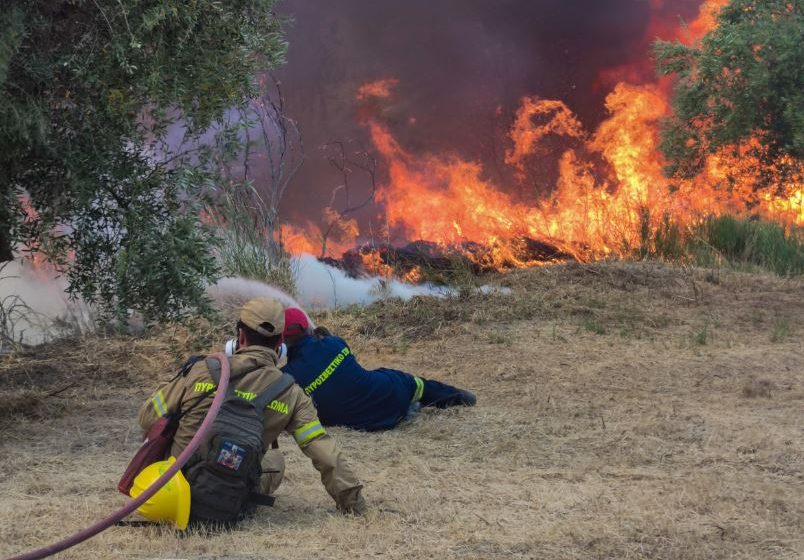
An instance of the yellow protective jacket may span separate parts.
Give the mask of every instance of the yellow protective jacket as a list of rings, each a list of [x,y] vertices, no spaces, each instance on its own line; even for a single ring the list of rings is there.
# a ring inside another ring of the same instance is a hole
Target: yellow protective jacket
[[[342,456],[334,440],[320,424],[314,404],[299,386],[294,384],[266,407],[263,440],[268,446],[284,431],[291,435],[319,472],[326,490],[335,501],[339,510],[349,512],[363,512],[365,505],[361,493],[362,486]],[[143,403],[139,412],[139,422],[145,433],[166,412],[188,411],[181,419],[171,450],[171,455],[178,456],[187,445],[201,424],[212,402],[212,396],[202,397],[215,390],[215,384],[203,359],[192,366],[186,375],[180,376],[161,386],[153,396]],[[229,358],[232,383],[237,395],[250,400],[264,391],[283,374],[276,366],[278,356],[271,348],[248,345]]]

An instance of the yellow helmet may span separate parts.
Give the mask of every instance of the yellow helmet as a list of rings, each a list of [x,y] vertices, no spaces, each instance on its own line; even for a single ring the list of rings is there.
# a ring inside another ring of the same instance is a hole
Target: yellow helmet
[[[186,529],[189,518],[191,500],[189,484],[183,475],[179,470],[167,483],[141,506],[136,510],[145,518],[155,522],[166,521],[172,521],[176,527],[182,530]],[[141,471],[134,480],[129,494],[134,499],[147,489],[162,475],[166,472],[176,459],[171,456],[166,460],[153,463]]]

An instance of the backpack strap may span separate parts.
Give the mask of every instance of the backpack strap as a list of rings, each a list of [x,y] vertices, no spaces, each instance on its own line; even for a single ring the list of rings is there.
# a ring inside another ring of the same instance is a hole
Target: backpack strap
[[[185,362],[181,367],[178,373],[181,377],[186,377],[189,372],[196,363],[206,358],[206,355],[192,355]]]
[[[220,362],[214,358],[206,358],[205,361],[208,371],[213,380],[216,387],[218,386],[220,382],[221,366]]]
[[[208,371],[214,382],[216,388],[220,385],[221,363],[215,358],[210,357],[205,359]],[[242,375],[234,377],[230,376],[230,381],[227,387],[227,395],[231,395],[235,394],[235,388],[232,382],[244,376]]]
[[[265,409],[273,400],[292,386],[295,382],[294,378],[289,374],[283,373],[279,379],[273,383],[262,393],[255,398],[253,402],[254,406],[259,410]]]
[[[220,380],[221,366],[219,361],[215,358],[210,357],[205,359],[208,371],[213,380],[216,387],[220,384]],[[234,386],[232,382],[241,379],[251,372],[247,371],[240,374],[230,376],[230,382],[226,393],[234,393]]]
[[[196,363],[206,358],[206,356],[202,355],[192,355],[180,368],[178,372],[170,380],[171,383],[180,377],[186,377],[189,372]]]

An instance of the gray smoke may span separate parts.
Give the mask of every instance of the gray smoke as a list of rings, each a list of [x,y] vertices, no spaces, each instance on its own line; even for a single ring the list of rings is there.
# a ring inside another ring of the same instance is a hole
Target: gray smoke
[[[37,344],[67,335],[86,334],[94,329],[95,316],[88,306],[79,301],[70,301],[65,291],[67,285],[65,280],[55,273],[43,268],[34,268],[29,262],[18,260],[0,264],[0,326],[7,344],[0,343],[0,351],[9,349],[9,341],[26,344]]]

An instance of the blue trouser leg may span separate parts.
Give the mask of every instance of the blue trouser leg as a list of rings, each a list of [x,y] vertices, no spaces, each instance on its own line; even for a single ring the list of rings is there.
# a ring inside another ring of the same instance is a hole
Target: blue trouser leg
[[[460,390],[453,386],[438,381],[421,378],[423,382],[423,390],[420,402],[422,407],[429,406],[434,406],[438,408],[445,408],[462,404],[461,399],[462,395]]]

